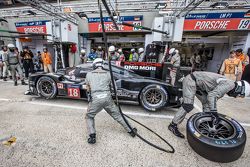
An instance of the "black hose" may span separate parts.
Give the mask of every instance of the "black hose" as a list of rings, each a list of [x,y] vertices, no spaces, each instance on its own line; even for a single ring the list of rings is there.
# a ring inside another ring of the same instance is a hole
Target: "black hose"
[[[105,45],[105,51],[107,55],[109,62],[109,68],[112,84],[115,97],[115,100],[118,107],[120,113],[125,122],[131,131],[133,131],[133,129],[125,117],[126,117],[140,125],[148,130],[154,134],[167,144],[171,149],[169,150],[165,149],[154,144],[144,138],[136,132],[134,130],[134,132],[136,135],[138,137],[143,141],[153,147],[164,152],[169,153],[174,153],[175,151],[175,150],[171,144],[169,143],[158,134],[151,129],[149,128],[145,125],[128,116],[123,113],[119,104],[118,95],[117,97],[116,87],[113,75],[111,62],[111,58],[108,54],[107,35],[106,37],[105,27],[103,19],[102,7],[101,6],[100,0],[98,0],[98,2],[100,13],[100,18],[102,27],[103,37]],[[110,14],[110,10],[109,10],[107,5],[106,0],[102,0],[102,2],[107,11],[109,11],[109,14]],[[111,20],[114,20],[112,15],[110,15],[109,15],[111,18]]]

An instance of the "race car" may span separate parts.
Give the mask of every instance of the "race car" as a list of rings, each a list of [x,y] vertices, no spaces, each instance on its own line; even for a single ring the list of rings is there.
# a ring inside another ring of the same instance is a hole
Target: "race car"
[[[178,87],[172,86],[163,81],[157,79],[146,77],[141,76],[137,74],[132,71],[116,65],[112,63],[112,67],[113,75],[115,80],[118,99],[122,101],[129,102],[135,102],[143,107],[148,111],[156,111],[166,106],[178,106],[180,103],[182,94],[182,90]],[[66,97],[74,99],[87,99],[87,96],[85,79],[87,72],[93,70],[91,63],[87,63],[71,68],[62,69],[55,73],[40,73],[32,74],[29,78],[29,91],[33,94],[38,95],[47,99],[51,99],[57,97]],[[109,70],[107,62],[104,66],[104,70]]]

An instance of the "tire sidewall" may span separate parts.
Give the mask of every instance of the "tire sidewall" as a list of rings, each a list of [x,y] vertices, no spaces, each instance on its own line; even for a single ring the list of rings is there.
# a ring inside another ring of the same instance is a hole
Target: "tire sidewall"
[[[36,88],[39,96],[42,97],[47,98],[45,99],[50,99],[54,98],[57,94],[57,88],[56,83],[52,78],[45,76],[43,76],[39,78],[36,85]],[[53,91],[51,95],[49,96],[48,96],[41,91],[40,89],[42,82],[43,81],[47,81],[51,83],[53,88]]]
[[[140,94],[140,103],[144,109],[145,108],[148,111],[156,111],[166,106],[166,105],[168,101],[168,94],[166,90],[161,86],[156,84],[152,84],[154,85],[149,85],[143,88]],[[156,106],[152,106],[146,102],[145,103],[143,96],[144,98],[145,94],[149,89],[156,89],[162,92],[162,98],[163,98],[161,103],[160,104]]]
[[[193,149],[200,155],[210,160],[218,162],[231,162],[238,159],[242,154],[243,153],[246,141],[246,134],[244,128],[235,120],[227,116],[220,114],[218,115],[223,118],[230,122],[233,127],[234,131],[233,135],[230,138],[226,139],[213,139],[205,136],[201,134],[197,131],[195,126],[195,122],[194,121],[199,117],[204,116],[208,113],[197,113],[192,116],[188,119],[187,126],[187,138],[188,142]]]

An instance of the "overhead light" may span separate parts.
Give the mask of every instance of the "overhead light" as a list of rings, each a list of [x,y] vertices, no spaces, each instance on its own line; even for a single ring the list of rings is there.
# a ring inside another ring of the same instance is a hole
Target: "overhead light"
[[[167,7],[167,3],[157,3],[157,6],[156,4],[155,9],[163,9]]]
[[[80,12],[76,14],[81,18],[87,18],[88,20],[88,16],[83,12]]]
[[[224,9],[222,8],[227,8],[229,6],[228,2],[217,2],[211,5],[210,6],[210,7],[215,8]]]
[[[30,10],[26,10],[21,13],[25,13],[29,15],[36,15],[36,13]]]

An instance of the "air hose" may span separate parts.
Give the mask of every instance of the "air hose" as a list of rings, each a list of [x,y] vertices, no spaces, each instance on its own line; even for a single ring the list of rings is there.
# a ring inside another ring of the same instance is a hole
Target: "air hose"
[[[133,131],[136,135],[138,137],[143,141],[149,145],[157,149],[167,153],[174,153],[175,151],[175,150],[172,145],[168,142],[162,137],[154,131],[145,125],[123,113],[121,108],[119,104],[118,96],[117,95],[115,81],[113,75],[112,67],[111,62],[111,57],[112,56],[108,55],[108,48],[107,39],[104,22],[103,18],[102,7],[100,1],[101,0],[98,0],[98,2],[100,13],[100,18],[102,29],[104,42],[105,44],[105,52],[108,58],[109,62],[109,68],[112,84],[115,97],[116,104],[118,107],[120,113],[125,122],[131,131]],[[140,125],[157,136],[159,138],[171,148],[169,150],[156,145],[149,141],[144,138],[136,132],[134,130],[128,122],[126,118],[126,117],[131,120]],[[107,10],[109,14],[110,14],[110,10],[109,10],[107,5],[106,0],[102,0],[102,2]],[[113,17],[112,15],[108,15],[110,16],[113,21]],[[116,26],[114,27],[118,27],[117,26],[115,22],[113,22]]]

